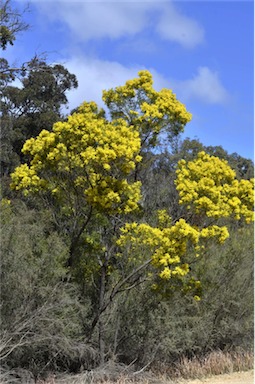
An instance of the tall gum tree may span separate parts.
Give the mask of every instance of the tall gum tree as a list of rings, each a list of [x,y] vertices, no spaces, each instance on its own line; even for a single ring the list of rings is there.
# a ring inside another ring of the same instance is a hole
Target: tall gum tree
[[[21,152],[22,147],[26,140],[39,134],[42,129],[46,129],[51,130],[54,123],[64,118],[61,112],[61,108],[69,103],[65,94],[69,90],[78,86],[75,75],[71,74],[61,65],[47,65],[46,61],[35,60],[29,67],[29,71],[25,71],[20,79],[21,81],[21,87],[16,87],[11,84],[1,87],[1,118],[2,122],[1,139],[1,174],[7,176],[20,162],[24,162],[24,156]]]

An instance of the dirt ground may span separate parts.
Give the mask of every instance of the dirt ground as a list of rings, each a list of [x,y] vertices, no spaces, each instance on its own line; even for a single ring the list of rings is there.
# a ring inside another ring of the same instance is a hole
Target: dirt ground
[[[199,380],[195,380],[187,381],[183,382],[183,384],[254,384],[254,371],[252,370],[253,371],[241,372],[237,372],[230,374],[226,374],[212,377],[212,378],[203,379]]]

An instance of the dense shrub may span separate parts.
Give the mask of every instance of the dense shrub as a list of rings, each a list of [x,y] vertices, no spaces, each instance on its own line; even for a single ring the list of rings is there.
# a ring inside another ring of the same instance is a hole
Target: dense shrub
[[[90,359],[95,360],[95,351],[85,343],[82,337],[83,331],[83,324],[87,320],[88,304],[84,298],[82,306],[79,302],[79,292],[76,286],[66,279],[67,272],[64,267],[65,261],[68,256],[68,249],[62,240],[52,229],[46,213],[28,210],[22,202],[10,204],[3,200],[1,212],[1,299],[1,350],[0,355],[1,365],[11,368],[21,367],[32,371],[34,375],[43,374],[44,370],[55,369],[53,370],[63,369],[76,370],[81,366],[82,362]]]

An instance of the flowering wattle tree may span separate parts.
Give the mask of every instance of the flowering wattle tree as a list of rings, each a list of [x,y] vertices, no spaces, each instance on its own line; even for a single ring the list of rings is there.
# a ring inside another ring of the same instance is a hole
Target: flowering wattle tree
[[[204,250],[207,240],[213,239],[222,244],[229,236],[227,225],[212,225],[204,224],[206,220],[200,220],[201,224],[192,225],[182,218],[174,223],[166,210],[159,210],[157,227],[153,227],[146,223],[127,223],[121,230],[121,235],[117,242],[122,248],[124,253],[136,255],[142,254],[150,255],[150,263],[160,280],[153,284],[153,289],[162,289],[162,280],[164,281],[163,288],[167,281],[171,285],[181,281],[181,290],[195,289],[195,293],[199,293],[201,286],[199,281],[193,276],[183,279],[190,274],[190,267],[189,262],[200,255]],[[184,160],[179,161],[176,173],[176,185],[180,198],[179,203],[185,205],[188,210],[192,211],[202,219],[205,217],[217,219],[221,218],[232,217],[237,220],[243,219],[248,224],[254,220],[254,179],[248,180],[237,180],[235,173],[230,167],[227,162],[214,156],[210,156],[204,152],[200,152],[195,160],[188,162]],[[199,295],[195,294],[195,299],[200,300]]]
[[[170,139],[182,132],[186,123],[190,121],[191,116],[170,90],[164,89],[158,92],[153,89],[152,75],[147,71],[141,71],[138,78],[127,81],[125,85],[103,92],[103,99],[110,111],[111,119],[107,119],[103,110],[99,110],[95,103],[84,103],[64,122],[55,123],[51,132],[44,130],[35,138],[27,140],[22,151],[31,158],[30,163],[20,165],[12,175],[12,189],[21,190],[26,195],[33,194],[43,198],[51,207],[54,219],[59,226],[59,230],[63,231],[70,237],[70,257],[68,263],[72,274],[77,277],[77,270],[85,283],[92,277],[94,283],[97,300],[94,304],[94,316],[91,324],[90,335],[98,324],[101,363],[104,359],[104,351],[102,314],[109,306],[119,292],[133,287],[144,279],[150,279],[152,288],[156,290],[165,285],[169,286],[177,284],[181,289],[187,290],[195,289],[194,296],[199,301],[200,282],[194,276],[190,276],[189,263],[192,257],[197,258],[204,247],[206,239],[212,238],[222,243],[229,237],[226,226],[211,225],[207,226],[194,226],[183,219],[173,222],[166,208],[157,212],[158,218],[155,226],[143,221],[141,202],[143,187],[137,173],[138,166],[143,167],[143,156],[159,144],[159,136],[164,132]],[[177,171],[176,187],[180,195],[180,202],[197,213],[201,212],[208,217],[227,217],[232,215],[237,219],[244,217],[247,222],[251,222],[253,204],[252,181],[243,180],[237,181],[233,170],[223,160],[200,153],[197,159],[188,163],[180,161]]]
[[[248,180],[237,180],[235,171],[228,165],[227,161],[217,158],[219,157],[211,156],[202,151],[198,155],[194,161],[187,162],[184,160],[180,160],[177,172],[176,187],[179,192],[180,198],[180,204],[185,204],[188,210],[192,210],[199,214],[203,213],[210,217],[216,218],[225,217],[233,217],[239,221],[242,217],[248,223],[252,222],[254,218],[253,211],[254,198],[253,194],[254,184],[254,179]]]

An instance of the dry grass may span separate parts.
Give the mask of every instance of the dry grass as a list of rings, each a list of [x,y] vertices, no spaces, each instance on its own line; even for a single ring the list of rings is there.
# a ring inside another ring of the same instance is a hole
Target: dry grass
[[[109,362],[104,366],[99,368],[92,371],[84,372],[78,375],[70,376],[71,375],[66,376],[58,377],[54,383],[46,382],[48,384],[113,384],[111,383],[120,384],[162,384],[162,380],[160,380],[156,375],[151,372],[138,371],[134,371],[133,366],[127,366],[113,362]],[[168,384],[173,384],[172,382],[168,380]]]
[[[104,366],[91,371],[86,371],[82,373],[74,375],[66,374],[56,375],[48,373],[47,378],[35,381],[30,373],[26,371],[21,371],[1,372],[0,384],[12,384],[16,383],[37,384],[130,384],[172,384],[177,382],[181,379],[199,379],[215,375],[251,370],[254,365],[254,357],[253,352],[240,351],[230,352],[214,351],[201,358],[194,357],[192,360],[185,357],[181,358],[178,363],[171,365],[157,365],[157,368],[149,371],[134,371],[133,366],[128,367],[114,362],[109,362]],[[17,374],[20,373],[20,378],[16,380]]]
[[[197,379],[206,377],[214,375],[218,375],[226,373],[245,371],[253,369],[254,365],[254,354],[250,352],[239,350],[241,351],[230,352],[214,351],[201,358],[195,357],[191,359],[184,357],[179,360],[179,362],[170,367],[166,367],[165,371],[165,375],[173,378],[192,379]]]
[[[159,378],[151,372],[136,372],[132,370],[132,367],[127,367],[123,365],[110,362],[103,367],[90,371],[86,371],[82,373],[73,375],[69,374],[48,374],[47,378],[34,381],[31,376],[29,378],[29,373],[23,372],[23,377],[16,381],[13,376],[14,372],[9,372],[2,376],[0,380],[0,384],[12,384],[16,383],[33,384],[104,384],[164,384],[164,380]],[[175,384],[171,380],[167,379],[167,384]]]

